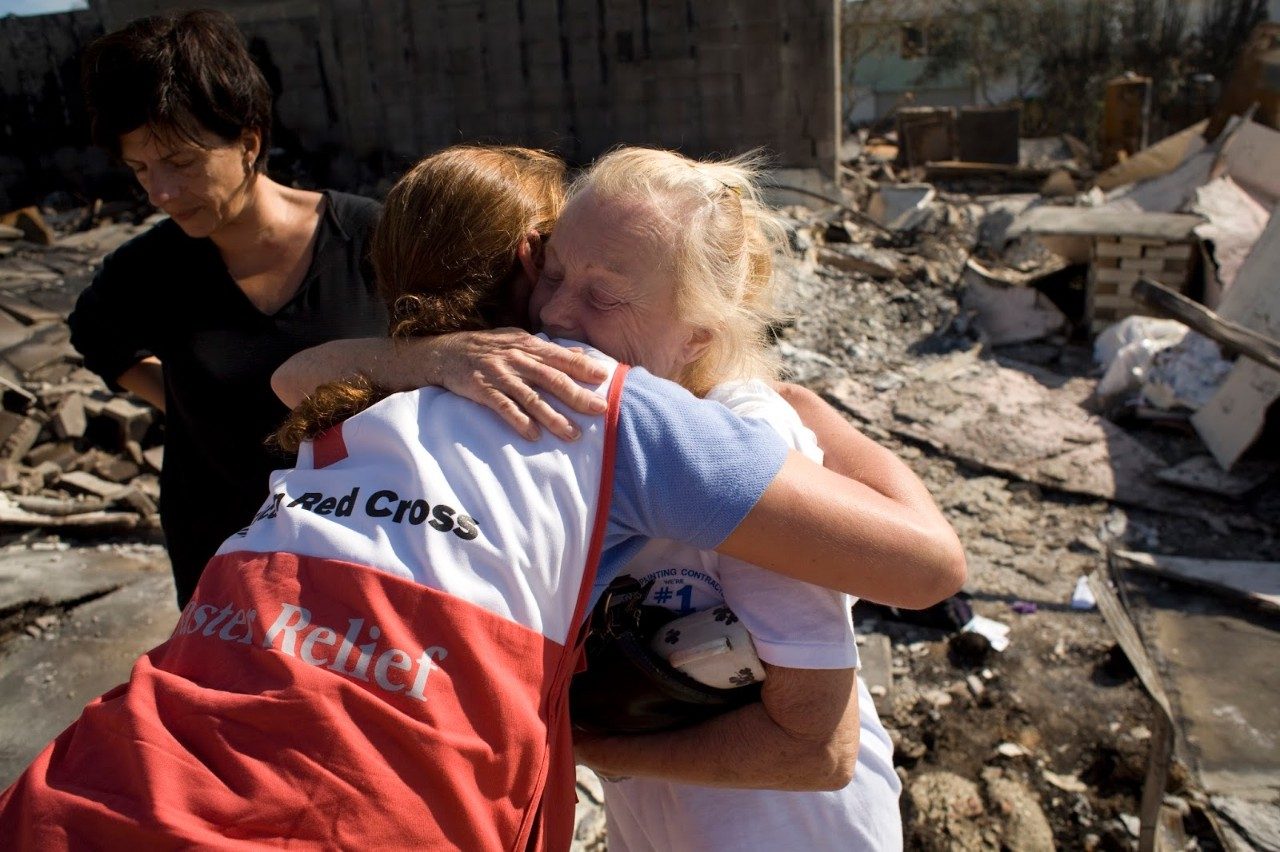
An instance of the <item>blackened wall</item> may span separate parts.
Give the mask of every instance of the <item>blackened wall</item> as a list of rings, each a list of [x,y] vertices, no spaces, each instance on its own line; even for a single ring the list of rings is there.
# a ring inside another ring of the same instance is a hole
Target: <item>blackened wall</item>
[[[697,155],[734,153],[760,146],[770,150],[780,166],[815,167],[833,175],[837,153],[838,112],[837,33],[838,0],[316,0],[208,0],[173,4],[146,0],[99,0],[85,18],[96,17],[107,31],[140,15],[186,7],[216,6],[234,15],[277,91],[277,146],[304,151],[329,171],[327,181],[348,187],[368,179],[371,170],[396,170],[425,153],[459,141],[510,142],[551,148],[580,163],[619,143],[664,145]],[[60,36],[59,56],[70,56],[72,39]]]
[[[7,16],[0,19],[0,212],[41,198],[50,186],[63,184],[63,175],[80,175],[105,170],[108,164],[105,153],[85,150],[88,133],[80,92],[78,54],[85,45],[103,31],[100,18],[92,10],[30,17]]]

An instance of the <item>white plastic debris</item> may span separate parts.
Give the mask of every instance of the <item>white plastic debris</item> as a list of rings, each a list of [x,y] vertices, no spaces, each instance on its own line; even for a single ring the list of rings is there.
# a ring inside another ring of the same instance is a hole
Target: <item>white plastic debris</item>
[[[1097,605],[1096,599],[1089,585],[1087,576],[1081,576],[1078,580],[1072,594],[1070,604],[1072,609],[1086,611],[1095,609]]]
[[[1164,410],[1182,408],[1197,411],[1211,399],[1232,369],[1233,363],[1223,358],[1217,342],[1195,332],[1189,332],[1178,343],[1153,353],[1141,387],[1142,396],[1153,405]]]
[[[1190,331],[1187,326],[1175,321],[1132,315],[1105,329],[1096,339],[1094,345],[1094,360],[1103,367],[1105,372],[1096,389],[1097,395],[1102,398],[1114,397],[1135,392],[1142,386],[1155,353],[1179,343]]]
[[[985,637],[989,642],[992,649],[998,652],[1004,651],[1010,643],[1008,636],[1010,627],[1000,622],[975,614],[972,619],[961,628],[961,632],[975,632]]]

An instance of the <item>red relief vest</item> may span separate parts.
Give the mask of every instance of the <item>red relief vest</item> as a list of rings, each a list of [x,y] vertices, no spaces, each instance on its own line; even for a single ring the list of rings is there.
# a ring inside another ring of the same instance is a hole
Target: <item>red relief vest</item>
[[[577,642],[607,522],[618,405],[626,368],[616,367],[609,382],[609,412],[572,443],[515,439],[490,413],[436,390],[392,396],[301,450],[298,468],[274,475],[271,498],[247,528],[227,542],[210,563],[171,638],[136,662],[130,681],[94,701],[0,798],[0,839],[14,849],[101,848],[139,850],[289,845],[312,848],[513,850],[569,848],[573,829],[574,773],[566,686],[579,657]]]

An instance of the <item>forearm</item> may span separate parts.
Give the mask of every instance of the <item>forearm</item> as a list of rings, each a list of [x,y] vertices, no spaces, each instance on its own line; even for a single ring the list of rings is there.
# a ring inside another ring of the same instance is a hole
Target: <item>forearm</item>
[[[165,412],[165,391],[162,365],[158,358],[147,357],[117,377],[116,383],[128,391],[141,398],[162,412]]]
[[[396,378],[398,363],[392,341],[385,337],[335,340],[298,352],[276,370],[271,379],[272,389],[285,405],[293,407],[322,384],[363,374],[381,386],[396,390],[403,389],[388,379]]]
[[[926,606],[954,592],[964,581],[964,558],[958,540],[924,484],[901,459],[860,432],[841,414],[810,390],[796,385],[776,383],[775,388],[796,411],[806,425],[816,436],[824,454],[823,467],[861,484],[898,505],[904,513],[897,518],[887,517],[883,532],[893,536],[895,527],[905,524],[915,527],[914,534],[901,543],[913,542],[925,548],[906,554],[906,560],[878,578],[881,582],[877,595],[862,595],[877,601],[903,607]],[[859,559],[855,564],[859,570],[870,567]]]
[[[796,579],[845,592],[880,603],[907,608],[924,608],[956,592],[964,583],[966,572],[964,551],[948,522],[935,511],[924,511],[901,504],[862,483],[838,475],[793,452],[752,510],[716,550]]]
[[[766,666],[769,672],[762,700],[690,727],[674,731],[634,736],[579,737],[574,741],[578,759],[605,775],[656,778],[715,787],[793,790],[831,790],[846,787],[856,764],[859,731],[855,673],[852,669],[805,672]],[[777,684],[786,678],[779,672],[799,673],[800,679],[795,688]],[[831,689],[803,688],[799,685],[822,680]]]
[[[823,466],[841,475],[858,481],[889,498],[912,507],[937,512],[936,505],[924,484],[905,463],[889,450],[864,435],[837,411],[809,389],[794,384],[776,383],[775,388],[796,411],[802,421],[815,435],[824,454]]]
[[[607,407],[604,398],[579,384],[597,385],[605,379],[608,370],[583,352],[576,352],[512,328],[480,332],[466,332],[399,340],[372,338],[332,341],[296,354],[278,369],[272,377],[272,390],[291,408],[322,384],[360,374],[391,392],[414,390],[426,386],[439,386],[493,410],[521,435],[533,441],[542,426],[561,439],[571,440],[579,435],[576,425],[541,396],[543,392],[581,414],[602,415]]]

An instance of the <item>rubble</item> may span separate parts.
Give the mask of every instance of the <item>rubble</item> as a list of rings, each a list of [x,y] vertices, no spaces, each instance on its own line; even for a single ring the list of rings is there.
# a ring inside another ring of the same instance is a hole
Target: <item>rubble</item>
[[[51,245],[55,239],[55,235],[53,231],[45,221],[39,209],[35,207],[27,207],[0,215],[0,226],[16,230],[22,239],[41,245]]]
[[[1212,801],[1210,816],[1225,848],[1270,848],[1271,836],[1280,823],[1275,766],[1280,757],[1280,742],[1271,734],[1277,726],[1276,682],[1268,662],[1280,644],[1280,620],[1275,609],[1275,566],[1116,551],[1108,561],[1106,579],[1093,583],[1104,612],[1157,708],[1138,827],[1144,840],[1152,837],[1171,816],[1164,805],[1167,783],[1174,777],[1173,766],[1192,772],[1199,789],[1191,791],[1196,801]]]
[[[94,232],[57,236],[35,207],[4,216],[50,237],[20,244],[10,256],[0,259],[0,481],[0,529],[46,528],[101,533],[157,528],[155,468],[144,474],[132,455],[158,451],[161,438],[154,410],[109,392],[98,377],[80,367],[81,358],[70,344],[64,313],[103,255],[138,231],[142,226],[108,224]]]
[[[937,196],[935,188],[926,183],[885,184],[880,186],[870,202],[868,212],[872,219],[892,231],[903,231],[910,230],[923,222],[927,216],[931,204]]]
[[[1260,435],[1266,420],[1268,411],[1280,396],[1280,371],[1266,367],[1253,359],[1238,359],[1233,370],[1211,400],[1192,417],[1192,424],[1221,466],[1229,470]],[[1280,290],[1274,272],[1280,265],[1280,216],[1274,211],[1267,228],[1241,267],[1234,285],[1224,296],[1216,312],[1221,318],[1274,341],[1280,340]]]
[[[1197,455],[1171,466],[1157,473],[1161,480],[1181,487],[1232,498],[1241,498],[1264,483],[1280,474],[1280,464],[1263,462],[1236,465],[1231,472],[1223,472],[1210,455]]]
[[[903,274],[876,281],[859,272],[841,284],[856,309],[851,317],[816,289],[805,290],[805,313],[784,338],[788,353],[811,352],[829,358],[831,369],[797,371],[847,410],[867,433],[892,446],[924,477],[967,545],[977,613],[993,621],[1017,606],[1026,612],[1007,625],[1010,646],[1001,654],[967,652],[957,640],[983,640],[973,631],[950,635],[864,613],[858,629],[885,632],[894,641],[894,685],[886,721],[896,737],[912,848],[997,849],[1002,839],[991,802],[959,828],[925,798],[948,799],[949,775],[974,784],[995,761],[1034,760],[1039,765],[1032,783],[1057,844],[1065,848],[1132,848],[1156,835],[1214,846],[1229,832],[1242,831],[1239,849],[1265,836],[1275,805],[1242,829],[1211,808],[1152,717],[1143,678],[1135,678],[1096,599],[1099,562],[1113,546],[1156,548],[1188,560],[1280,558],[1273,525],[1280,512],[1275,444],[1260,446],[1230,474],[1222,472],[1187,426],[1188,415],[1212,390],[1223,369],[1252,371],[1244,417],[1217,412],[1218,433],[1259,430],[1278,385],[1257,381],[1256,360],[1233,358],[1241,349],[1179,331],[1185,346],[1165,348],[1146,368],[1164,372],[1126,405],[1099,416],[1095,396],[1099,375],[1087,355],[1088,338],[1118,317],[1152,313],[1139,280],[1149,278],[1187,299],[1201,300],[1215,275],[1230,281],[1233,261],[1241,272],[1224,289],[1232,323],[1273,340],[1274,288],[1256,270],[1277,267],[1268,233],[1255,240],[1258,210],[1275,204],[1261,188],[1275,171],[1254,166],[1271,138],[1246,121],[1228,145],[1205,143],[1196,128],[1135,155],[1098,179],[1104,188],[1053,199],[1019,192],[1014,170],[935,163],[888,171],[865,155],[845,166],[859,177],[853,192],[870,205],[892,182],[936,178],[929,216],[887,245],[880,235],[861,234],[868,244],[903,252]],[[1201,806],[1189,814],[1143,798],[1142,791],[1163,778]],[[933,291],[901,290],[911,260],[928,254],[951,260],[926,269]],[[1198,156],[1203,158],[1155,191],[1127,184],[1168,175]],[[1089,305],[1090,270],[1115,269],[1093,293],[1112,304]],[[895,341],[869,313],[893,316],[902,330]],[[1241,281],[1252,299],[1228,296]],[[1056,755],[1039,751],[1046,739],[1060,745]],[[1061,714],[1061,696],[1070,694],[1072,713]],[[1091,530],[1068,517],[1093,517]],[[954,308],[931,298],[950,293]],[[1257,805],[1232,804],[1242,816]],[[1066,170],[1082,190],[1089,183]],[[1234,439],[1247,448],[1253,434]]]
[[[904,837],[907,847],[925,852],[943,852],[954,849],[967,849],[978,850],[999,848],[984,842],[983,829],[979,819],[986,813],[983,800],[976,783],[951,773],[936,772],[915,777],[904,791]]]
[[[974,322],[984,342],[995,346],[1040,340],[1065,329],[1068,324],[1066,316],[1041,292],[1031,285],[1032,279],[1057,273],[1061,268],[1041,272],[1039,276],[998,274],[970,258],[966,263],[960,307],[975,313]]]
[[[1002,847],[1010,852],[1052,852],[1056,849],[1052,829],[1039,803],[1037,796],[1027,785],[1016,779],[1009,777],[1000,769],[992,767],[982,771],[989,801],[993,802],[993,809],[1004,817],[1005,825],[1002,834]]]

